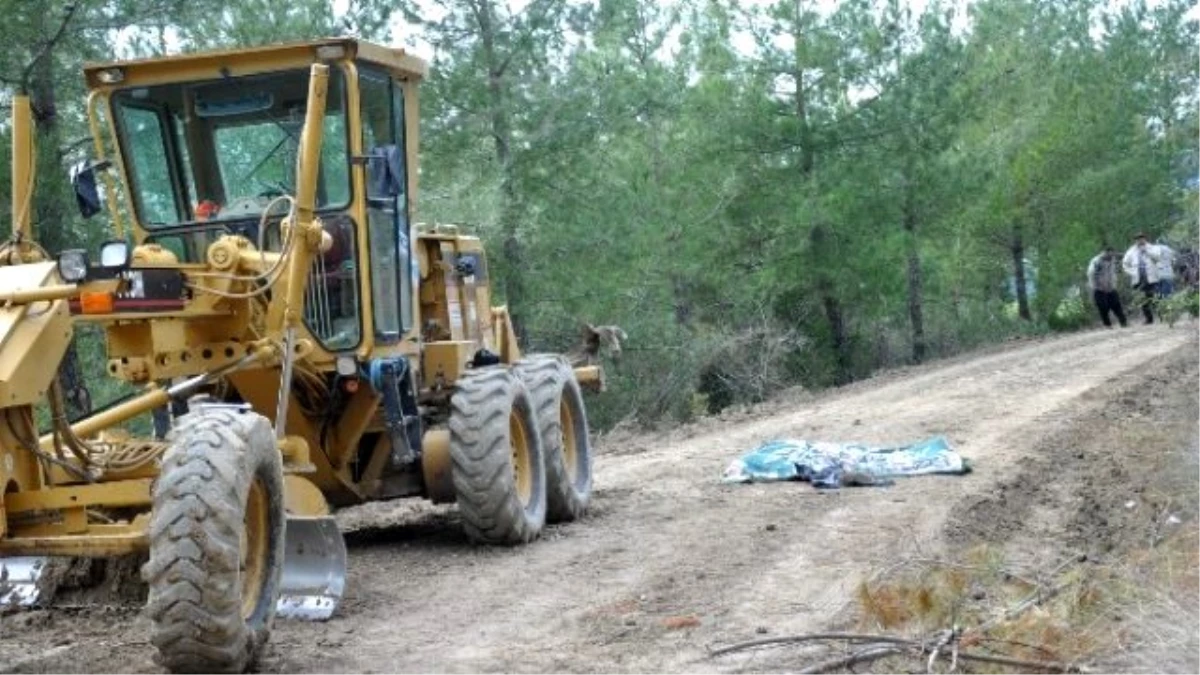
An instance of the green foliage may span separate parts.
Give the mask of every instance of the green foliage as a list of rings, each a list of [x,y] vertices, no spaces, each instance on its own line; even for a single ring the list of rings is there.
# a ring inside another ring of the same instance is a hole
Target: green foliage
[[[1047,324],[1050,329],[1057,331],[1072,331],[1085,328],[1093,323],[1093,312],[1087,300],[1076,286],[1065,297],[1061,298],[1054,310],[1048,316]]]
[[[1185,316],[1190,316],[1194,318],[1200,317],[1200,292],[1192,288],[1176,293],[1167,298],[1159,300],[1158,311],[1163,321],[1172,326]]]

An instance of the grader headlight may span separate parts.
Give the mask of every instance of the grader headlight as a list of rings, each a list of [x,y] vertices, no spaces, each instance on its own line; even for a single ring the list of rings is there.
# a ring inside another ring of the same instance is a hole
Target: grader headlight
[[[59,255],[57,263],[58,272],[63,281],[69,283],[79,283],[85,281],[88,273],[88,259],[87,252],[82,249],[63,250]]]

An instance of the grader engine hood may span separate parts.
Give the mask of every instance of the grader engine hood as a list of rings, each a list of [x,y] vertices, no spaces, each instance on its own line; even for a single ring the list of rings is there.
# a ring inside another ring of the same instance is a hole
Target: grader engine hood
[[[51,381],[57,374],[56,364],[60,363],[70,342],[72,331],[67,299],[36,300],[38,290],[59,287],[53,261],[21,265],[0,267],[0,408],[32,404],[42,399]]]

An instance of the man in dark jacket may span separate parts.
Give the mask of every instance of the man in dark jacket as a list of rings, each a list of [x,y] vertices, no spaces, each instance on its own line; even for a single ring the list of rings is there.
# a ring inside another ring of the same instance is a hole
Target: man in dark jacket
[[[1112,326],[1109,316],[1110,312],[1116,316],[1121,326],[1126,328],[1127,322],[1117,290],[1117,267],[1119,263],[1118,256],[1113,248],[1108,247],[1091,260],[1087,269],[1088,282],[1093,294],[1093,299],[1096,305],[1103,323],[1108,327]]]

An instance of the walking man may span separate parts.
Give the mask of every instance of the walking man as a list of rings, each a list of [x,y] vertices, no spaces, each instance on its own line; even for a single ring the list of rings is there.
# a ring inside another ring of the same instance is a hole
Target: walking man
[[[1087,269],[1087,274],[1089,287],[1092,291],[1093,299],[1105,327],[1112,327],[1109,315],[1114,314],[1122,327],[1127,327],[1127,322],[1117,290],[1117,254],[1112,247],[1106,247],[1104,251],[1094,257],[1090,262]]]
[[[1159,273],[1158,294],[1159,298],[1167,298],[1173,294],[1175,274],[1174,268],[1176,256],[1175,251],[1168,246],[1161,237],[1156,247],[1159,249],[1160,257],[1158,264]]]
[[[1122,262],[1123,268],[1130,278],[1134,289],[1142,293],[1143,297],[1140,301],[1146,325],[1152,324],[1159,279],[1159,262],[1162,257],[1158,247],[1149,243],[1145,233],[1139,233],[1135,238],[1135,242],[1124,255]]]

